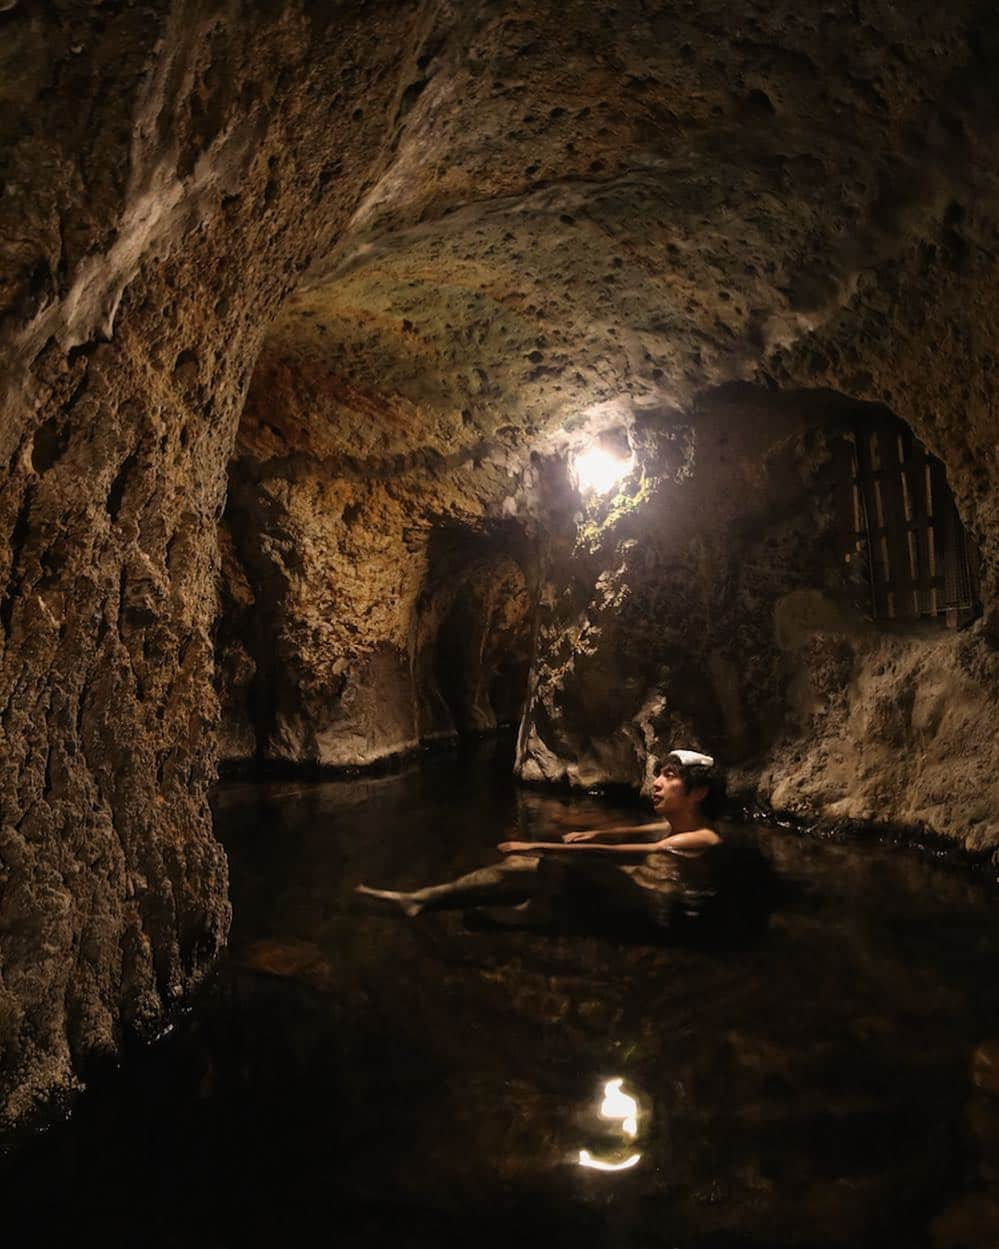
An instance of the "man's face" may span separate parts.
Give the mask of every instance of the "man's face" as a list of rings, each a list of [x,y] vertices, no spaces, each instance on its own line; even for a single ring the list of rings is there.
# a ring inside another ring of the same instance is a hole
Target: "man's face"
[[[652,785],[652,801],[654,810],[659,814],[668,815],[678,809],[688,797],[684,782],[674,767],[667,763],[660,771]]]

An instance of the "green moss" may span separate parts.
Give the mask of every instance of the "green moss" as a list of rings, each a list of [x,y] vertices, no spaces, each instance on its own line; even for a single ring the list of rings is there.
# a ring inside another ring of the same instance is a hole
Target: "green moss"
[[[644,474],[635,493],[622,490],[612,497],[589,505],[584,518],[577,531],[576,540],[576,553],[594,554],[625,518],[637,512],[652,498],[656,480]]]

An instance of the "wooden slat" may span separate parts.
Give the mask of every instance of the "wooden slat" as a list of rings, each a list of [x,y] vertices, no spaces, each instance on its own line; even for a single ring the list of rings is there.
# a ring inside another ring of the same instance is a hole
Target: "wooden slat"
[[[954,624],[974,617],[978,597],[974,547],[964,530],[945,479],[943,464],[928,452],[903,422],[885,416],[855,430],[855,467],[840,493],[839,512],[849,530],[856,497],[863,501],[864,531],[847,536],[845,542],[867,541],[873,613],[876,618],[896,617],[913,619],[937,616]],[[843,455],[836,459],[837,474],[846,470]]]
[[[910,578],[908,609],[912,616],[919,617],[921,613],[923,570],[920,563],[919,526],[915,518],[919,504],[915,494],[915,483],[911,480],[914,449],[914,439],[911,431],[904,427],[897,432],[897,438],[900,486],[903,502],[903,510],[901,530],[901,539],[905,548]]]
[[[882,472],[880,485],[884,523],[883,541],[887,545],[890,569],[892,616],[911,616],[911,596],[907,596],[909,601],[904,601],[900,583],[911,579],[908,544],[898,523],[904,516],[904,505],[900,471],[899,438],[896,430],[886,424],[881,424],[876,431]]]
[[[917,616],[935,615],[937,594],[941,581],[935,570],[935,560],[931,559],[930,550],[931,535],[926,476],[926,458],[924,454],[910,456],[911,466],[905,469],[911,509],[911,519],[908,540],[916,543],[917,564],[919,585],[916,589],[915,612]],[[922,446],[913,439],[914,447],[922,451]]]
[[[883,575],[879,575],[880,555],[875,529],[878,523],[875,508],[873,481],[874,466],[871,455],[870,432],[867,427],[856,430],[855,441],[858,468],[857,472],[866,520],[868,559],[872,601],[872,616],[877,619],[887,615],[886,592]]]
[[[938,573],[943,577],[944,586],[940,599],[940,609],[950,609],[956,606],[959,597],[957,583],[955,552],[956,536],[955,532],[956,510],[945,480],[943,465],[938,461],[931,465],[932,503],[934,515],[933,529]]]
[[[842,436],[832,440],[830,446],[833,469],[836,514],[843,519],[842,540],[839,554],[842,561],[852,563],[857,557],[857,539],[853,522],[854,502],[855,455],[853,443]]]

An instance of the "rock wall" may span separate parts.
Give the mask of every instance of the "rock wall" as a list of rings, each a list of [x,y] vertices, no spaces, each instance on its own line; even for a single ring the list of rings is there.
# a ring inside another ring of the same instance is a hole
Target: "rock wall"
[[[621,782],[648,787],[656,758],[678,742],[712,750],[729,765],[736,795],[803,819],[897,827],[951,838],[972,853],[994,850],[999,840],[996,727],[999,670],[989,614],[960,632],[936,623],[873,622],[866,558],[844,541],[840,475],[833,465],[835,439],[877,417],[881,409],[825,391],[774,392],[764,388],[728,387],[704,399],[685,427],[658,419],[674,446],[645,460],[615,500],[591,505],[549,550],[530,702],[521,733],[518,768],[523,778],[589,786]]]
[[[215,772],[211,629],[216,603],[217,528],[234,434],[262,330],[321,241],[341,227],[375,158],[408,47],[399,32],[408,10],[324,15],[313,7],[180,3],[133,6],[68,3],[5,6],[0,16],[0,142],[4,183],[0,206],[0,530],[0,707],[0,1128],[27,1121],[60,1090],[74,1088],[94,1057],[115,1052],[125,1027],[149,1033],[202,975],[227,936],[227,864],[212,834],[206,794]],[[351,117],[362,102],[372,121]]]
[[[16,0],[0,10],[0,630],[0,871],[0,1123],[21,1121],[133,1027],[152,1031],[207,966],[226,934],[225,865],[210,832],[205,797],[216,755],[212,639],[220,567],[230,588],[218,638],[229,752],[293,761],[365,762],[447,726],[442,707],[421,722],[419,683],[429,690],[428,619],[447,620],[432,544],[456,527],[517,563],[537,601],[537,652],[521,756],[524,775],[639,781],[656,746],[673,735],[716,741],[776,798],[832,810],[850,791],[859,808],[920,820],[976,846],[999,842],[993,823],[954,817],[958,794],[895,766],[883,788],[837,761],[840,741],[862,759],[866,688],[891,704],[882,662],[902,677],[940,667],[991,716],[997,549],[996,456],[997,17],[974,0],[943,6],[763,4],[507,3],[154,0],[141,6],[68,0],[37,7]],[[839,603],[852,592],[815,549],[828,525],[814,490],[819,455],[808,434],[832,416],[796,410],[795,393],[819,389],[890,406],[945,460],[963,515],[984,550],[986,619],[972,634],[924,650],[847,631],[843,641],[781,643],[774,620],[789,595],[821,589]],[[641,464],[627,497],[589,513],[559,481],[572,449],[620,426]],[[933,720],[916,702],[881,739],[915,743]],[[840,675],[846,694],[810,703],[801,668]],[[942,716],[927,741],[952,758],[965,730]],[[736,380],[789,400],[770,409],[719,389]],[[507,534],[536,543],[540,565],[519,557]],[[474,688],[461,696],[473,724],[485,712]],[[241,414],[221,556],[218,534]],[[821,645],[849,660],[808,660]]]
[[[773,626],[775,604],[793,589],[817,584],[850,603],[855,596],[855,571],[836,547],[835,483],[830,474],[830,438],[866,410],[830,392],[778,394],[741,384],[721,389],[691,413],[651,408],[635,415],[636,468],[615,497],[590,499],[550,548],[532,687],[533,699],[521,735],[519,770],[526,779],[565,780],[583,787],[619,781],[639,785],[649,780],[655,757],[679,742],[703,745],[730,761],[758,758],[782,721],[784,674]]]
[[[457,732],[454,711],[441,691],[435,665],[451,615],[463,608],[465,635],[451,641],[450,667],[463,674],[451,700],[469,713],[463,731],[496,726],[486,688],[504,653],[523,652],[529,628],[529,605],[523,565],[530,566],[530,543],[523,525],[504,520],[501,503],[518,484],[507,466],[481,454],[447,456],[434,448],[412,448],[412,429],[391,436],[389,420],[371,429],[374,445],[364,449],[354,435],[356,413],[329,412],[330,393],[293,390],[286,382],[294,373],[286,364],[271,370],[266,357],[259,369],[242,423],[232,469],[224,548],[238,553],[237,565],[228,570],[220,635],[232,670],[221,672],[226,710],[223,733],[233,762],[251,759],[263,764],[328,768],[365,766]]]
[[[762,774],[759,790],[776,809],[803,816],[900,826],[950,836],[972,853],[995,849],[997,839],[996,716],[999,709],[999,658],[978,629],[906,637],[883,633],[867,622],[838,612],[827,600],[792,595],[777,605],[778,641],[786,655],[789,693],[784,733]]]

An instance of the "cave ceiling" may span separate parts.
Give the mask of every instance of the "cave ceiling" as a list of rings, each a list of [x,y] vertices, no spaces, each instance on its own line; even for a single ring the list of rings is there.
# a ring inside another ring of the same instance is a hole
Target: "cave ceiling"
[[[285,440],[375,461],[421,449],[455,460],[488,454],[515,464],[529,449],[551,450],[623,419],[636,407],[671,412],[688,408],[701,393],[735,378],[830,385],[874,399],[894,397],[857,342],[876,343],[883,316],[864,294],[928,247],[993,248],[996,182],[988,82],[963,15],[877,4],[849,14],[841,7],[703,3],[675,6],[584,4],[561,6],[468,6],[435,14],[397,94],[395,127],[345,231],[314,262],[266,337],[249,407],[266,411],[270,429],[243,430],[263,450],[282,418],[267,394],[276,387],[295,396],[280,432]]]

